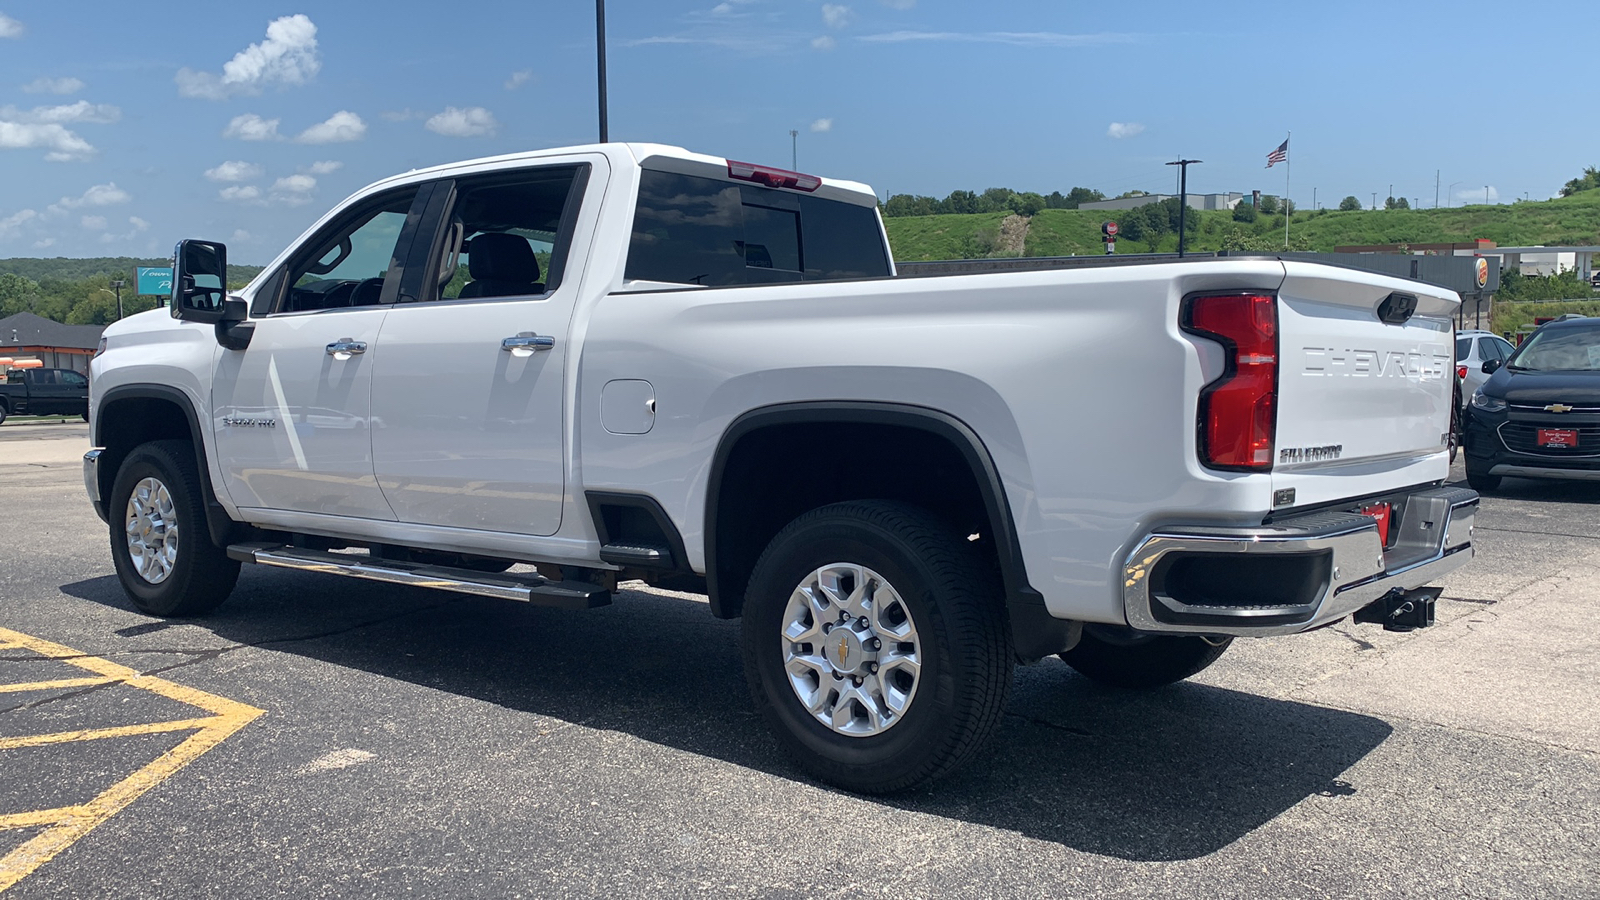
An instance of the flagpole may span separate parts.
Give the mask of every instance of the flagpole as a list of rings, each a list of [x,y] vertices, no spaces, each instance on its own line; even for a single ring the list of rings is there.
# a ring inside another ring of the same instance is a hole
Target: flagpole
[[[1285,250],[1289,249],[1289,221],[1291,211],[1289,205],[1290,176],[1292,171],[1292,163],[1289,152],[1285,155],[1286,173],[1286,188],[1284,200],[1285,226]],[[1285,141],[1286,147],[1292,137],[1292,132],[1287,132]]]

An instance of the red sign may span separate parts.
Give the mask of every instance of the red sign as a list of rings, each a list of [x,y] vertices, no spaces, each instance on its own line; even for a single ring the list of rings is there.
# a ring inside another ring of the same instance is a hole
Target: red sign
[[[1113,221],[1108,221],[1103,223],[1102,230],[1105,235],[1110,236],[1114,236],[1119,233],[1119,227],[1117,223]]]
[[[1575,449],[1578,445],[1578,432],[1574,429],[1550,429],[1540,428],[1537,432],[1537,446],[1555,449]]]

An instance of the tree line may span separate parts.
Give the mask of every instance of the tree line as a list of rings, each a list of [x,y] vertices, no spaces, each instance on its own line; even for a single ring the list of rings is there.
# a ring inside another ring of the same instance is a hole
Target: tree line
[[[1031,216],[1044,209],[1077,209],[1081,203],[1107,199],[1102,192],[1084,187],[1073,187],[1065,194],[1055,190],[1046,196],[1035,192],[1019,192],[1006,188],[990,188],[981,193],[964,190],[953,191],[943,199],[920,195],[904,194],[891,195],[882,207],[883,216],[890,217],[1007,212],[1023,216]]]
[[[112,286],[112,281],[122,281],[121,295],[123,316],[155,308],[162,297],[138,296],[134,272],[136,266],[169,266],[171,260],[119,258],[39,259],[21,258],[0,260],[0,319],[24,311],[65,324],[109,324],[117,319],[117,289]],[[260,271],[260,267],[229,265],[229,287],[241,287]]]

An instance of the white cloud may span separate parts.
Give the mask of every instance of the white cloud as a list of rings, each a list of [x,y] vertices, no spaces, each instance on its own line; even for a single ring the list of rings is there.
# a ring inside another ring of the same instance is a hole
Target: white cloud
[[[86,159],[96,152],[94,147],[75,133],[56,123],[22,123],[0,119],[0,149],[17,149],[42,148],[47,150],[45,160],[56,162]]]
[[[313,176],[305,174],[295,174],[279,178],[272,186],[270,199],[278,203],[293,206],[302,205],[311,202],[311,193],[318,182]]]
[[[223,66],[222,75],[182,68],[175,77],[181,96],[221,100],[236,94],[256,94],[267,84],[300,85],[309,82],[321,68],[316,38],[317,28],[306,15],[298,14],[278,18],[268,24],[266,40],[249,45]]]
[[[829,28],[840,29],[848,25],[853,17],[850,7],[840,4],[832,4],[824,3],[821,8],[821,12],[824,24]]]
[[[830,132],[833,126],[833,118],[820,118],[810,123],[810,131],[815,133]]]
[[[243,114],[233,118],[223,133],[222,137],[251,141],[278,140],[282,138],[277,131],[280,119],[265,119],[255,114]]]
[[[6,236],[15,231],[24,223],[37,217],[37,212],[32,209],[23,209],[0,221],[0,237]]]
[[[1130,138],[1136,136],[1145,130],[1145,125],[1138,123],[1111,122],[1108,128],[1107,136],[1114,139]]]
[[[357,114],[342,109],[325,121],[306,129],[295,140],[300,143],[313,144],[358,141],[365,137],[367,125]]]
[[[79,101],[72,104],[53,106],[41,106],[25,111],[9,105],[0,108],[0,120],[5,120],[30,124],[69,123],[79,122],[101,124],[116,122],[120,117],[120,109],[114,105],[104,104],[92,104],[86,101]]]
[[[897,31],[886,33],[862,36],[860,40],[879,43],[936,42],[995,43],[1028,47],[1070,47],[1133,43],[1140,39],[1138,35],[1117,33],[1076,34],[1044,32],[942,32]]]
[[[36,248],[47,248],[55,244],[56,240],[53,238],[42,238],[34,242],[33,247]]]
[[[834,49],[837,44],[836,40],[831,36],[827,35],[823,35],[812,39],[811,44],[812,48],[821,51],[826,51]]]
[[[204,172],[204,176],[211,180],[219,182],[237,182],[253,180],[259,178],[265,173],[260,165],[244,161],[226,161]]]
[[[64,197],[48,207],[49,211],[59,214],[66,210],[87,207],[97,207],[123,204],[131,201],[131,195],[113,182],[104,184],[94,185],[89,188],[78,198]]]
[[[1481,186],[1460,189],[1456,191],[1453,198],[1456,205],[1481,205],[1487,203],[1499,203],[1499,192],[1494,186],[1485,186]]]
[[[314,175],[324,175],[329,174],[341,168],[344,164],[339,161],[327,160],[329,161],[317,161],[311,164],[307,171]]]
[[[236,229],[230,238],[230,242],[237,243],[248,241],[253,237],[250,232],[242,229]]]
[[[497,131],[499,124],[490,111],[481,107],[471,107],[464,109],[448,106],[444,111],[428,119],[425,126],[429,130],[445,136],[464,137],[491,135]]]
[[[711,13],[714,15],[726,15],[734,12],[734,6],[728,2],[723,2],[712,8]]]
[[[244,186],[235,185],[224,188],[219,191],[219,199],[231,202],[246,202],[258,200],[261,196],[261,190],[257,187],[252,185]]]
[[[86,229],[91,230],[104,230],[107,226],[107,219],[103,216],[83,216],[81,219],[81,226]]]
[[[128,220],[130,227],[128,231],[122,234],[105,233],[101,235],[100,242],[109,244],[129,241],[150,227],[148,222],[136,216],[131,216]]]
[[[513,90],[522,86],[532,80],[532,70],[522,70],[513,73],[504,83],[505,90]]]
[[[23,91],[29,93],[47,93],[61,95],[68,95],[83,89],[86,85],[82,80],[72,77],[54,79],[42,77],[22,87]]]
[[[20,38],[25,30],[24,26],[18,21],[0,12],[0,38]]]

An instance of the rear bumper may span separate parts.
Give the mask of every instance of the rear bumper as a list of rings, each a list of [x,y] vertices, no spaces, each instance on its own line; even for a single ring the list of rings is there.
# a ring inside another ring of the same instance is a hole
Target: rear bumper
[[[1123,572],[1123,598],[1128,624],[1138,631],[1263,636],[1295,633],[1343,619],[1397,588],[1411,591],[1466,563],[1473,555],[1471,539],[1479,495],[1464,488],[1443,487],[1407,494],[1391,547],[1383,548],[1375,520],[1358,514],[1338,511],[1316,513],[1263,526],[1230,528],[1205,526],[1166,528],[1148,535],[1128,558]]]

